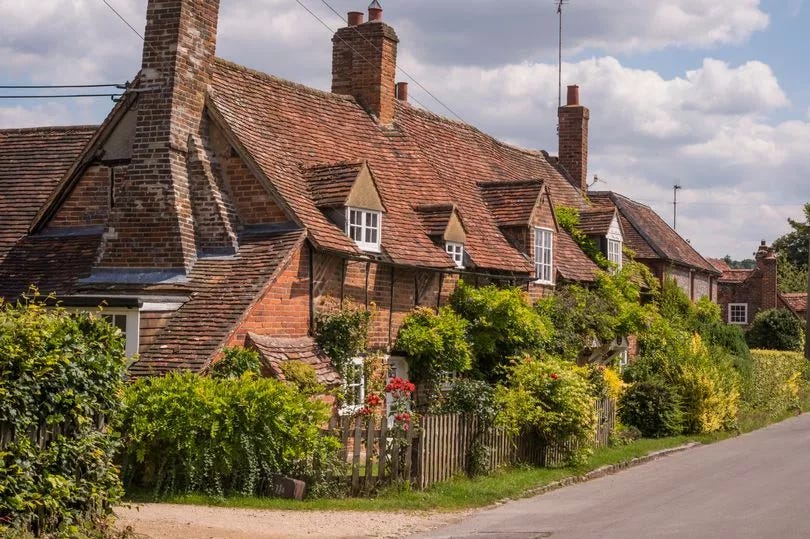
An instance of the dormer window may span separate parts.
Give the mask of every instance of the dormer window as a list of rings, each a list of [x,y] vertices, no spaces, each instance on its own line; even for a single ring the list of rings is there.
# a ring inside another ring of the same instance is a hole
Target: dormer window
[[[464,268],[464,244],[457,242],[447,241],[445,244],[446,251],[453,260],[457,268]]]
[[[380,211],[362,209],[347,207],[348,217],[346,221],[347,230],[346,232],[361,250],[365,251],[378,253],[381,252],[381,224],[382,216]]]
[[[552,272],[553,262],[553,230],[542,228],[534,228],[535,240],[534,244],[535,250],[534,254],[535,260],[536,278],[539,283],[546,284],[553,284]]]
[[[614,265],[616,269],[622,269],[622,242],[618,240],[609,238],[607,240],[607,257],[609,261]]]

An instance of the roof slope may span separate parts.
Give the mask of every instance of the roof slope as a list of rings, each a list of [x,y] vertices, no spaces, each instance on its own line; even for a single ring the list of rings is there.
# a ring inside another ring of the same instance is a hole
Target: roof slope
[[[529,180],[495,181],[478,182],[478,185],[485,203],[487,207],[499,226],[525,226],[529,223],[543,186],[542,181],[530,179]]]
[[[28,230],[30,224],[55,187],[76,160],[97,129],[95,126],[71,126],[0,130],[0,214],[3,224],[0,228],[0,261],[6,253]]]
[[[580,222],[578,227],[584,234],[591,235],[604,236],[608,233],[616,215],[615,209],[605,207],[580,212]]]
[[[638,259],[661,259],[718,275],[721,272],[704,258],[685,240],[649,207],[614,192],[589,192],[589,198],[597,207],[614,206],[619,210],[625,235],[625,243],[635,252]]]
[[[455,211],[455,206],[451,204],[432,204],[428,205],[419,205],[414,208],[417,213],[426,232],[430,236],[439,236],[444,235],[454,211]]]
[[[160,374],[174,370],[191,370],[198,371],[203,369],[250,307],[273,281],[293,252],[304,240],[306,233],[300,230],[291,232],[249,235],[240,238],[240,248],[237,255],[230,257],[201,258],[195,264],[189,277],[189,285],[192,291],[190,300],[174,313],[166,326],[156,337],[154,342],[130,369],[132,376]]]
[[[328,386],[334,386],[339,384],[341,379],[330,358],[325,354],[311,337],[297,338],[280,338],[248,333],[248,344],[252,344],[259,352],[266,366],[271,372],[273,376],[283,381],[286,380],[282,367],[283,363],[291,361],[299,361],[313,368],[319,383]]]
[[[468,231],[466,249],[479,267],[504,272],[531,272],[532,268],[518,251],[508,243],[489,215],[476,183],[482,181],[536,178],[549,186],[556,201],[584,208],[586,201],[539,152],[530,152],[505,145],[467,125],[447,120],[398,102],[396,129],[383,129],[351,98],[318,91],[263,74],[217,59],[210,102],[232,133],[291,207],[297,217],[310,231],[313,242],[321,248],[357,253],[355,246],[318,208],[307,190],[300,187],[305,183],[302,170],[325,163],[368,161],[374,172],[376,183],[388,211],[383,223],[383,250],[395,263],[452,269],[453,263],[445,252],[428,238],[414,209],[417,204],[455,204]]]
[[[801,293],[783,293],[779,294],[780,298],[789,309],[798,315],[803,315],[807,312],[808,296],[807,292]]]
[[[304,174],[313,199],[317,207],[322,208],[340,207],[344,205],[362,167],[362,162],[355,163],[338,163],[327,165],[316,165],[305,170]]]

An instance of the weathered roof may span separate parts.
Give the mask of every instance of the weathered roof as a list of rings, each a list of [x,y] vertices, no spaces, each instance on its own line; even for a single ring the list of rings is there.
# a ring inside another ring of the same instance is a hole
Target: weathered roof
[[[616,215],[616,210],[609,208],[597,208],[595,209],[580,211],[580,218],[579,227],[582,232],[588,235],[600,236],[604,236],[608,233]]]
[[[455,209],[453,204],[446,203],[442,204],[417,205],[415,209],[426,232],[430,236],[439,236],[444,234]]]
[[[589,258],[586,256],[573,239],[566,231],[560,230],[558,237],[557,260],[557,269],[560,275],[565,279],[583,282],[584,281],[593,281],[596,274],[599,270],[598,266]]]
[[[706,258],[718,271],[723,272],[730,271],[731,267],[728,265],[724,259],[712,258]]]
[[[229,257],[202,258],[196,262],[189,276],[190,298],[171,318],[163,330],[157,335],[153,344],[141,355],[140,360],[129,369],[133,376],[161,374],[174,370],[200,371],[206,367],[214,355],[249,309],[272,282],[277,274],[286,264],[295,249],[301,245],[306,235],[303,230],[271,234],[246,235],[240,239],[240,247],[237,255]]]
[[[27,232],[30,224],[59,181],[73,164],[96,130],[96,126],[74,126],[70,127],[50,127],[23,129],[0,129],[0,215],[2,219],[0,230],[0,261],[6,252]]]
[[[318,208],[343,207],[351,191],[353,185],[363,165],[362,162],[347,163],[342,162],[333,164],[317,165],[307,168],[303,172],[313,200]]]
[[[787,307],[797,315],[802,316],[807,312],[808,296],[806,292],[800,293],[780,293],[779,296]]]
[[[700,255],[697,251],[649,207],[614,192],[589,192],[588,196],[596,207],[614,206],[619,212],[626,243],[636,254],[638,259],[658,259],[715,274],[722,273]]]
[[[478,186],[485,203],[490,212],[499,226],[529,226],[533,210],[536,206],[543,187],[542,181],[534,179],[529,180],[491,181],[479,182]]]
[[[325,354],[311,337],[297,338],[280,338],[261,335],[253,333],[248,333],[247,346],[253,345],[260,353],[265,365],[275,377],[281,380],[286,380],[283,370],[282,364],[289,361],[299,361],[314,368],[319,383],[329,386],[339,385],[341,379],[330,358]]]
[[[725,271],[724,270],[720,277],[718,282],[723,283],[741,283],[745,281],[754,274],[755,269],[730,269]]]
[[[485,206],[476,182],[499,178],[505,181],[534,178],[545,183],[559,202],[581,208],[588,207],[583,197],[548,161],[545,155],[508,146],[465,124],[444,119],[401,102],[397,103],[395,128],[381,128],[353,98],[319,91],[253,71],[222,60],[217,60],[210,98],[211,110],[248,156],[252,159],[310,233],[310,237],[317,247],[349,253],[358,253],[357,249],[341,230],[326,217],[307,189],[302,189],[305,170],[327,163],[355,163],[367,161],[374,172],[375,181],[388,212],[383,222],[382,249],[394,263],[449,269],[452,265],[443,249],[433,243],[424,231],[414,206],[425,204],[455,204],[468,232],[465,248],[478,267],[496,271],[530,273],[532,269],[525,259],[503,236]]]

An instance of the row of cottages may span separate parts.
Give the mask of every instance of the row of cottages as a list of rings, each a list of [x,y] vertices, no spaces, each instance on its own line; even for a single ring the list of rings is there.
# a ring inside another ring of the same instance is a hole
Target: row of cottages
[[[716,296],[719,273],[647,207],[615,193],[587,193],[588,109],[580,104],[576,86],[569,89],[568,104],[560,108],[560,156],[520,149],[495,140],[472,127],[413,107],[407,101],[407,85],[395,81],[398,38],[375,1],[367,13],[349,13],[349,24],[334,35],[332,92],[322,92],[245,68],[215,57],[219,2],[210,0],[149,0],[142,67],[134,83],[101,126],[0,130],[0,297],[14,301],[34,283],[42,293],[53,292],[69,308],[92,309],[104,301],[105,315],[125,333],[128,354],[140,356],[130,369],[134,376],[207,368],[225,346],[248,345],[261,351],[269,372],[279,374],[279,362],[298,357],[316,366],[323,381],[334,382],[337,375],[311,340],[314,320],[326,298],[375,306],[371,345],[390,352],[402,320],[415,306],[439,306],[447,301],[459,278],[480,284],[494,282],[520,285],[535,298],[551,292],[560,281],[592,282],[597,268],[555,220],[555,204],[580,209],[585,230],[599,239],[607,256],[619,265],[625,243],[662,278],[674,275],[691,297]],[[392,358],[392,368],[406,369],[402,359]]]
[[[750,325],[758,313],[765,310],[778,308],[789,310],[802,320],[806,320],[807,304],[807,293],[782,293],[778,291],[778,255],[763,239],[755,255],[755,267],[750,269],[732,269],[723,259],[708,259],[722,273],[719,282],[717,302],[720,306],[725,322],[746,327]]]

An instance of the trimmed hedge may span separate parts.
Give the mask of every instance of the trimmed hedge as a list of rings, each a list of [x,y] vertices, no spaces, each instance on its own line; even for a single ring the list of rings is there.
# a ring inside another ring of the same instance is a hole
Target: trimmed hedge
[[[119,406],[125,360],[124,345],[120,331],[97,316],[69,313],[62,309],[52,309],[35,300],[17,305],[0,304],[0,430],[13,435],[14,440],[0,451],[0,535],[19,533],[26,534],[76,536],[80,530],[106,519],[122,493],[117,471],[113,464],[116,443],[101,427],[105,421],[113,420]]]
[[[311,485],[321,480],[313,466],[315,459],[326,466],[340,442],[321,433],[329,418],[329,406],[300,392],[294,386],[274,379],[257,378],[250,372],[239,378],[214,379],[190,373],[174,373],[162,378],[140,379],[127,388],[120,429],[123,439],[122,472],[126,484],[153,489],[156,495],[199,492],[219,496],[229,493],[249,495],[271,495],[272,477],[278,474],[307,480]]]
[[[796,352],[763,350],[753,350],[751,354],[753,365],[751,376],[744,384],[743,390],[744,404],[747,409],[761,411],[771,414],[778,414],[799,406],[799,392],[802,379],[807,363],[803,355]]]

